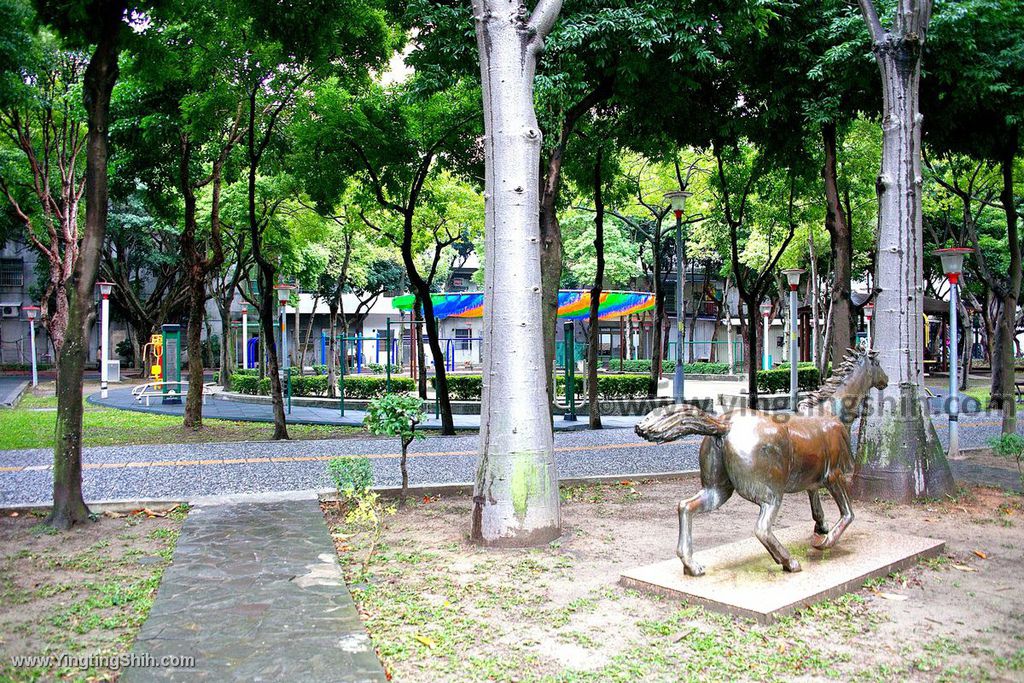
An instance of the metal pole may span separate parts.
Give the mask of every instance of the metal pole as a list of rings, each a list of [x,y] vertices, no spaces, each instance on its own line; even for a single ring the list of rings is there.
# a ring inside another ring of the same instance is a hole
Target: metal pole
[[[108,398],[108,361],[107,363],[109,340],[109,295],[103,293],[101,307],[101,337],[100,360],[101,388],[101,398],[105,399]]]
[[[565,369],[565,379],[567,406],[567,410],[563,417],[564,421],[577,421],[577,416],[575,402],[575,356],[574,333],[574,325],[572,321],[566,321],[564,325],[563,353]]]
[[[677,405],[684,401],[684,386],[685,376],[684,372],[685,354],[685,317],[684,284],[685,275],[684,258],[685,252],[682,233],[682,210],[676,210],[675,244],[677,270],[676,297],[677,343],[673,390],[673,400]]]
[[[248,306],[243,303],[242,312],[242,369],[249,369],[248,346]]]
[[[386,317],[386,343],[387,349],[385,366],[386,368],[386,394],[390,394],[391,382],[391,357],[392,353],[391,340],[391,317]]]
[[[790,352],[790,389],[792,410],[795,412],[797,408],[798,398],[798,358],[799,354],[797,330],[797,285],[790,285],[790,333],[791,337]]]
[[[280,306],[280,322],[281,352],[282,356],[281,361],[283,370],[289,368],[289,364],[287,340],[287,324],[286,305],[282,303]]]
[[[340,413],[342,417],[345,415],[345,375],[347,363],[347,353],[345,344],[346,340],[342,335],[341,343],[339,391],[340,399]]]
[[[32,378],[32,386],[37,388],[38,384],[36,349],[34,325],[34,319],[29,319],[30,327],[31,362]]]
[[[771,370],[771,364],[769,351],[768,340],[770,329],[770,311],[765,311],[763,314],[763,347],[762,370]]]
[[[950,293],[949,314],[950,322],[949,345],[949,441],[948,456],[952,458],[959,455],[958,427],[959,400],[957,352],[958,342],[957,315],[958,283],[951,278],[950,285]]]

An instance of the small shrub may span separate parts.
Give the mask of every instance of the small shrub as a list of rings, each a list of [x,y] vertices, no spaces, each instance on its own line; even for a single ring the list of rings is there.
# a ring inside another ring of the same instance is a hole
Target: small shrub
[[[377,492],[371,490],[372,482],[372,469],[369,459],[363,456],[355,457],[336,457],[329,461],[327,468],[329,474],[335,483],[339,496],[339,510],[344,503],[346,526],[358,529],[357,534],[365,535],[367,542],[366,550],[361,564],[363,573],[368,568],[378,546],[384,530],[386,517],[395,513],[395,506],[385,505]]]
[[[1005,434],[989,439],[988,443],[994,454],[999,456],[1013,458],[1017,465],[1018,471],[1022,484],[1024,484],[1024,437],[1014,433]]]
[[[370,401],[363,425],[373,434],[400,437],[401,453],[400,465],[402,480],[402,486],[400,500],[404,503],[408,491],[407,449],[414,439],[423,438],[422,433],[416,433],[416,427],[425,417],[422,400],[415,396],[392,394]]]
[[[651,359],[633,359],[629,360],[613,359],[607,363],[607,368],[612,371],[620,371],[630,373],[650,373],[652,365]],[[684,372],[688,374],[729,374],[729,365],[725,363],[717,363],[702,361],[697,361],[684,364]],[[673,360],[662,360],[662,373],[674,373],[677,362]]]
[[[312,364],[311,367],[312,370],[315,375],[327,375],[327,364]]]
[[[258,391],[259,377],[255,374],[237,372],[230,376],[230,383],[232,390],[238,393],[250,395],[256,395]]]
[[[367,364],[367,367],[372,374],[385,374],[387,368],[384,364],[373,362]],[[392,373],[396,373],[400,371],[400,366],[396,364],[390,364],[390,370]]]
[[[333,458],[327,464],[328,473],[334,482],[340,496],[347,497],[367,492],[373,484],[372,467],[369,459],[364,456],[342,456]]]
[[[601,398],[608,399],[633,398],[646,397],[649,381],[649,375],[633,374],[626,374],[622,375],[598,375],[598,394]],[[584,381],[585,377],[577,376],[574,383],[575,395],[581,398],[584,394]],[[556,385],[559,395],[565,395],[565,376],[558,376]]]

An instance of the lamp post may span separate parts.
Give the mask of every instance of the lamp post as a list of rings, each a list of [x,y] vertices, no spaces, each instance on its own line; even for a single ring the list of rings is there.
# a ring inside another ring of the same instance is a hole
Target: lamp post
[[[290,367],[287,344],[287,324],[286,307],[290,299],[291,293],[296,287],[288,283],[281,283],[274,286],[278,294],[279,306],[282,362],[282,369],[287,369]]]
[[[29,323],[30,331],[31,362],[32,386],[37,388],[38,382],[35,335],[35,322],[40,312],[40,308],[36,306],[24,306],[23,310]]]
[[[684,399],[684,387],[685,375],[684,371],[685,353],[685,302],[684,298],[685,258],[685,247],[682,228],[682,218],[686,200],[692,193],[682,190],[665,193],[665,198],[669,202],[676,218],[675,235],[675,252],[677,268],[676,287],[677,355],[674,374],[673,391],[673,399],[676,404],[682,403]]]
[[[769,302],[763,302],[760,307],[763,319],[763,344],[762,369],[767,370],[771,369],[771,364],[769,352],[768,339],[770,328],[770,317],[773,305]]]
[[[787,279],[790,290],[790,393],[792,410],[796,412],[798,399],[798,362],[799,350],[797,330],[797,292],[801,276],[805,271],[801,269],[787,269],[783,271]]]
[[[969,248],[957,248],[936,249],[933,254],[940,258],[943,270],[950,284],[949,309],[950,332],[949,337],[949,398],[948,402],[949,422],[949,442],[948,457],[959,456],[958,428],[959,396],[957,357],[958,336],[957,323],[957,305],[960,273],[962,273],[964,256],[974,251]]]
[[[104,399],[108,398],[108,359],[109,337],[109,297],[114,283],[104,282],[97,282],[100,292],[102,298],[101,303],[101,318],[100,363],[101,385],[101,398]]]
[[[863,308],[867,336],[866,341],[866,349],[872,349],[872,325],[874,304],[868,303]]]
[[[244,303],[243,302],[241,316],[241,331],[242,329],[241,344],[242,348],[241,350],[242,366],[243,370],[248,369],[249,365],[248,358],[248,304]]]

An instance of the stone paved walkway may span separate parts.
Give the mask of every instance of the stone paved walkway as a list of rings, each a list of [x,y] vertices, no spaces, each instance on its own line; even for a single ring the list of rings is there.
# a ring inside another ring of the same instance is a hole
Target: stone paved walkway
[[[19,375],[12,375],[8,376],[0,376],[0,405],[7,407],[13,406],[29,383],[29,378]]]
[[[332,542],[315,498],[265,503],[247,503],[193,508],[183,527],[171,565],[165,572],[153,607],[133,647],[136,662],[145,657],[194,656],[195,668],[128,668],[120,680],[124,683],[143,683],[151,681],[268,681],[339,682],[386,681],[386,677],[342,577]]]

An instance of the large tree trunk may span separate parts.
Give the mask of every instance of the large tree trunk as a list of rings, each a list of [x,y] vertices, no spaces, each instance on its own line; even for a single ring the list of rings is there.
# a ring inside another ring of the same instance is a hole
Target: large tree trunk
[[[486,253],[490,255],[485,272],[484,359],[479,461],[475,485],[471,538],[485,545],[514,546],[546,544],[560,535],[559,493],[549,406],[542,398],[547,395],[543,322],[540,231],[539,224],[539,175],[541,136],[533,105],[533,84],[537,55],[561,7],[561,0],[539,0],[530,18],[524,1],[473,0],[481,70],[485,127],[485,219]]]
[[[186,429],[199,430],[202,426],[202,396],[203,368],[201,339],[202,325],[205,318],[206,284],[206,261],[205,244],[197,238],[197,205],[190,178],[191,166],[191,145],[183,136],[179,176],[179,188],[182,193],[184,202],[184,227],[180,241],[185,263],[188,293],[188,323],[186,333],[186,346],[188,354],[188,380],[189,388],[186,398],[183,424]]]
[[[338,375],[337,370],[338,366],[338,346],[336,338],[337,332],[337,322],[338,310],[341,296],[340,294],[329,302],[329,336],[326,342],[326,357],[324,361],[328,379],[328,398],[338,398]]]
[[[740,299],[746,307],[746,332],[745,336],[746,346],[746,361],[747,379],[748,407],[755,410],[758,406],[757,373],[759,366],[757,361],[759,357],[758,352],[758,305],[754,300]],[[766,338],[763,343],[768,343]]]
[[[831,357],[835,363],[844,356],[847,349],[853,346],[853,328],[851,304],[852,250],[852,240],[851,231],[840,201],[837,172],[837,135],[835,123],[825,123],[821,130],[824,153],[823,176],[826,202],[825,226],[830,236],[830,245],[833,268],[833,281],[831,295],[831,340],[826,340],[825,344],[831,342]],[[822,370],[828,361],[826,356],[822,362]]]
[[[550,159],[541,202],[540,227],[542,249],[541,254],[541,272],[545,379],[550,416],[555,414],[557,398],[554,388],[555,355],[557,324],[558,298],[563,261],[563,248],[557,212],[557,200],[560,183],[561,161],[562,157],[561,152],[556,150]]]
[[[231,317],[231,298],[226,298],[225,300],[217,302],[221,320],[220,329],[221,333],[219,382],[221,386],[228,387],[230,383],[230,376],[234,367],[235,354],[234,349],[234,342],[232,338]]]
[[[591,429],[601,429],[602,425],[600,412],[598,378],[598,356],[600,336],[599,310],[605,269],[604,236],[604,208],[602,190],[602,175],[601,170],[602,156],[599,151],[595,165],[593,182],[595,206],[595,238],[596,272],[591,294],[588,335],[588,381],[589,425]]]
[[[86,147],[86,214],[85,229],[74,273],[67,285],[69,296],[66,335],[57,360],[57,407],[55,433],[53,479],[53,506],[46,522],[56,528],[67,529],[88,519],[90,514],[82,495],[82,463],[83,371],[87,353],[89,333],[93,317],[86,312],[91,304],[107,220],[108,206],[108,136],[111,93],[118,77],[118,42],[124,5],[120,1],[102,4],[93,20],[102,31],[85,73],[82,93],[88,128]]]
[[[276,274],[275,269],[264,261],[260,265],[260,299],[259,314],[262,339],[261,343],[267,368],[267,373],[270,379],[272,404],[274,417],[274,432],[272,438],[275,440],[288,439],[287,427],[284,403],[284,392],[280,369],[280,350],[276,341],[276,319],[273,305],[276,293],[274,287]]]
[[[1016,324],[1017,309],[1022,276],[1021,249],[1018,234],[1017,213],[1014,201],[1013,174],[1013,165],[1017,150],[1017,132],[1014,128],[1004,152],[1004,156],[1000,161],[1003,183],[1000,199],[1006,216],[1008,246],[1010,257],[1006,289],[998,295],[999,306],[995,324],[995,335],[992,357],[992,379],[990,408],[999,408],[1002,412],[1001,430],[1005,435],[1016,431],[1015,378]]]
[[[879,203],[879,235],[875,285],[878,291],[873,342],[890,383],[864,421],[864,438],[860,441],[853,480],[853,494],[860,498],[910,501],[919,497],[942,497],[955,488],[949,466],[926,411],[920,389],[923,385],[923,240],[921,210],[921,117],[918,106],[921,54],[931,6],[930,0],[908,0],[905,14],[898,12],[893,33],[882,30],[870,0],[860,0],[873,38],[873,49],[881,74],[883,93],[883,145],[881,170],[876,183]]]

